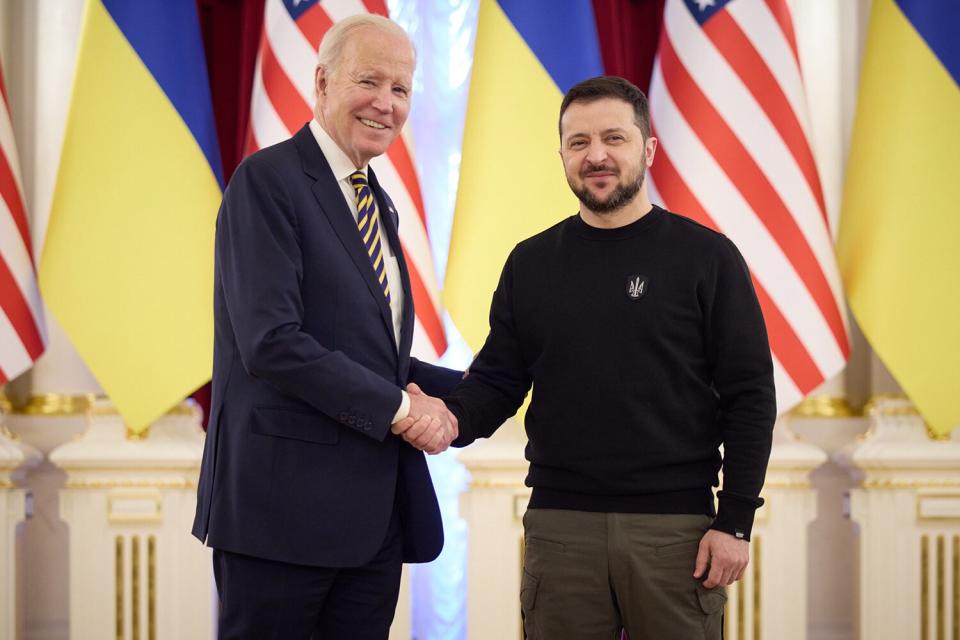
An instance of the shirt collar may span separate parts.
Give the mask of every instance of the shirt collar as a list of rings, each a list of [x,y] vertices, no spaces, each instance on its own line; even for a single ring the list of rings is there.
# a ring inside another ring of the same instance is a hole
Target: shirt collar
[[[310,121],[309,126],[337,181],[349,180],[350,175],[357,171],[353,163],[344,152],[323,128],[315,117]],[[367,167],[360,170],[366,175]]]

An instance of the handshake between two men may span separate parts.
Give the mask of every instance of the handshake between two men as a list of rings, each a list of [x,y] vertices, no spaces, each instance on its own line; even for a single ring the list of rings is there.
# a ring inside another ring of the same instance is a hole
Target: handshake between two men
[[[405,387],[411,401],[408,416],[392,424],[391,429],[392,433],[399,435],[413,446],[429,454],[437,454],[446,450],[459,434],[457,418],[447,408],[442,400],[425,394],[416,383],[411,383]]]

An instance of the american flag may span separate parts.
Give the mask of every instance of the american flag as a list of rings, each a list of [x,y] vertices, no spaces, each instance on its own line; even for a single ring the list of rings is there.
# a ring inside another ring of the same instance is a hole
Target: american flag
[[[319,44],[326,31],[338,20],[359,13],[388,14],[385,0],[266,0],[263,31],[254,75],[249,132],[246,147],[247,154],[286,139],[313,117],[314,93],[313,81]],[[432,254],[428,238],[424,206],[408,140],[401,134],[384,155],[371,162],[379,180],[398,208],[402,249],[408,266],[416,318],[412,352],[419,357],[431,359],[443,354],[447,345],[441,320],[438,290]]]
[[[778,410],[783,413],[844,367],[850,348],[841,287],[821,185],[810,144],[810,128],[792,18],[785,0],[666,0],[664,22],[650,89],[651,121],[660,145],[651,172],[651,198],[728,236],[739,248],[749,265],[766,322],[775,368]]]
[[[4,384],[32,366],[44,351],[46,344],[46,330],[43,308],[37,284],[35,261],[25,207],[19,168],[2,68],[0,68],[0,385]]]

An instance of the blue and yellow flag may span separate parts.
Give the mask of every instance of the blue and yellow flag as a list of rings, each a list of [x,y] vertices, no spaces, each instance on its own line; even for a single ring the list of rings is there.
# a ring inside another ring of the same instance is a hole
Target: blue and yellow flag
[[[463,144],[463,155],[444,294],[446,306],[471,349],[478,350],[488,332],[488,307],[506,257],[515,244],[576,212],[578,203],[567,185],[559,155],[558,114],[563,95],[575,83],[603,73],[591,0],[568,0],[560,3],[528,0],[481,0]]]
[[[852,144],[848,164],[838,247],[840,265],[851,308],[871,345],[933,429],[943,435],[960,423],[960,377],[957,373],[957,359],[960,354],[960,298],[957,280],[960,273],[960,180],[956,179],[960,161],[960,44],[955,33],[960,21],[960,5],[954,0],[874,0],[863,66]]]
[[[46,301],[95,377],[134,431],[139,431],[210,378],[213,334],[212,317],[213,240],[222,179],[210,94],[196,7],[192,0],[89,0],[86,7],[70,109],[39,279]]]

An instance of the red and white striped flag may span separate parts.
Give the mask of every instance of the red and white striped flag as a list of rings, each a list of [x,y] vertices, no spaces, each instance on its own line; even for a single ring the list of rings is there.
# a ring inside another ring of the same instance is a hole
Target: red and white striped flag
[[[660,145],[651,173],[651,199],[726,234],[739,248],[749,265],[767,325],[775,367],[778,410],[782,414],[843,368],[850,350],[841,286],[821,186],[811,148],[806,102],[792,21],[786,0],[666,0],[662,33],[650,89],[651,121]]]
[[[313,81],[320,41],[334,22],[351,15],[368,12],[388,16],[385,0],[267,0],[263,32],[255,70],[249,131],[246,152],[251,152],[286,139],[313,117],[314,94]],[[408,140],[401,134],[385,155],[370,162],[381,184],[397,206],[400,217],[400,238],[409,273],[416,316],[412,354],[432,360],[445,352],[447,345],[441,319],[437,282],[427,231],[424,206]]]
[[[46,344],[46,330],[43,308],[37,284],[36,266],[25,207],[16,148],[14,142],[8,101],[2,72],[0,68],[0,385],[4,384],[32,366],[44,351]]]

